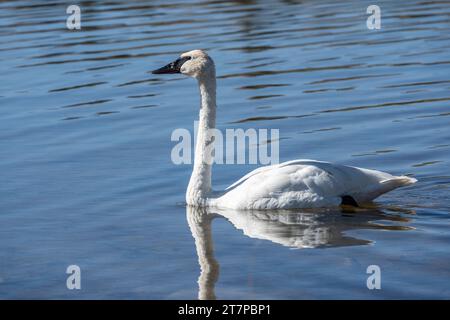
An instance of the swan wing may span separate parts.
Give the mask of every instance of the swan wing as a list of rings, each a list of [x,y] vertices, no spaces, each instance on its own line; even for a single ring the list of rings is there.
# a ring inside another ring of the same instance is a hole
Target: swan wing
[[[302,160],[293,160],[273,165],[260,167],[248,173],[237,181],[232,184],[232,185],[228,186],[225,190],[230,190],[241,184],[245,181],[249,179],[251,177],[264,172],[267,172],[275,168],[285,167],[286,166],[298,164],[304,164],[309,162],[313,163],[317,163],[321,161],[310,160],[308,159],[304,159]]]
[[[225,190],[230,190],[234,188],[242,183],[251,177],[258,174],[269,170],[275,166],[278,166],[276,165],[272,165],[270,166],[266,166],[260,167],[250,172],[226,188]]]
[[[318,207],[336,206],[340,204],[345,196],[350,197],[358,203],[368,202],[382,194],[398,187],[414,183],[415,179],[403,176],[397,177],[384,172],[312,160],[294,160],[275,165],[262,167],[252,171],[226,189],[226,193],[216,200],[215,204],[220,207],[226,207],[240,209],[268,209]]]

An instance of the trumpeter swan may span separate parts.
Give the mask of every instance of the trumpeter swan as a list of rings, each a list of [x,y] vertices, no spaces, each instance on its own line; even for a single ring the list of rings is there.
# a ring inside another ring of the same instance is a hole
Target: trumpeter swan
[[[201,102],[193,169],[186,194],[186,201],[188,205],[204,207],[211,207],[237,209],[278,209],[328,207],[344,204],[356,205],[371,201],[377,197],[398,187],[410,185],[416,182],[415,178],[404,176],[394,176],[384,172],[311,160],[294,160],[274,165],[261,167],[249,173],[222,192],[213,192],[211,186],[211,129],[215,128],[216,112],[216,78],[214,62],[208,54],[201,50],[194,50],[182,54],[177,60],[159,69],[152,71],[153,74],[169,74],[180,73],[197,79],[200,88]]]

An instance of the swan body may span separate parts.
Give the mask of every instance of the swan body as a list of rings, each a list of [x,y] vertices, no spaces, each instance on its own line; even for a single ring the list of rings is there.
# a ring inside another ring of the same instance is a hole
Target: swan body
[[[282,209],[328,207],[338,206],[350,196],[357,204],[369,202],[380,195],[398,187],[414,183],[415,179],[404,176],[396,177],[384,172],[311,160],[294,160],[275,165],[262,167],[251,172],[226,189],[225,194],[218,198],[210,200],[211,205],[224,208],[237,209]]]
[[[295,160],[274,165],[261,167],[249,173],[222,192],[213,192],[211,186],[211,150],[213,143],[210,129],[215,128],[216,112],[216,81],[214,61],[203,50],[194,50],[182,54],[177,60],[159,69],[153,71],[154,74],[181,73],[197,79],[200,91],[201,101],[193,170],[186,194],[186,204],[201,207],[210,207],[236,209],[244,210],[249,209],[283,209],[329,207],[338,206],[342,204],[356,205],[372,201],[379,196],[398,187],[410,185],[416,182],[415,178],[404,176],[395,176],[384,172],[312,160]]]

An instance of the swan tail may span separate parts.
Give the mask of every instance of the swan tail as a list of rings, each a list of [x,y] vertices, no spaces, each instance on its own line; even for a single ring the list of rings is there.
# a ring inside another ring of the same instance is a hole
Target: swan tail
[[[363,194],[359,194],[356,198],[359,203],[369,202],[380,196],[385,193],[389,192],[397,188],[411,185],[417,182],[417,179],[411,177],[405,176],[396,176],[388,179],[381,180],[376,188],[367,192],[367,191]]]
[[[392,186],[392,189],[399,187],[411,185],[417,182],[417,179],[411,177],[405,176],[398,176],[388,179],[387,179],[380,181],[380,184],[388,186]]]

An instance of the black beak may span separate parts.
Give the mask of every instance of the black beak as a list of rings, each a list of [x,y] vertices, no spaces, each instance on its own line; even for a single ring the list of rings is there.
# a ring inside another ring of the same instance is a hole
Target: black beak
[[[158,69],[152,71],[152,74],[173,74],[180,73],[181,66],[188,60],[190,60],[190,57],[182,57],[184,58],[180,58]]]

